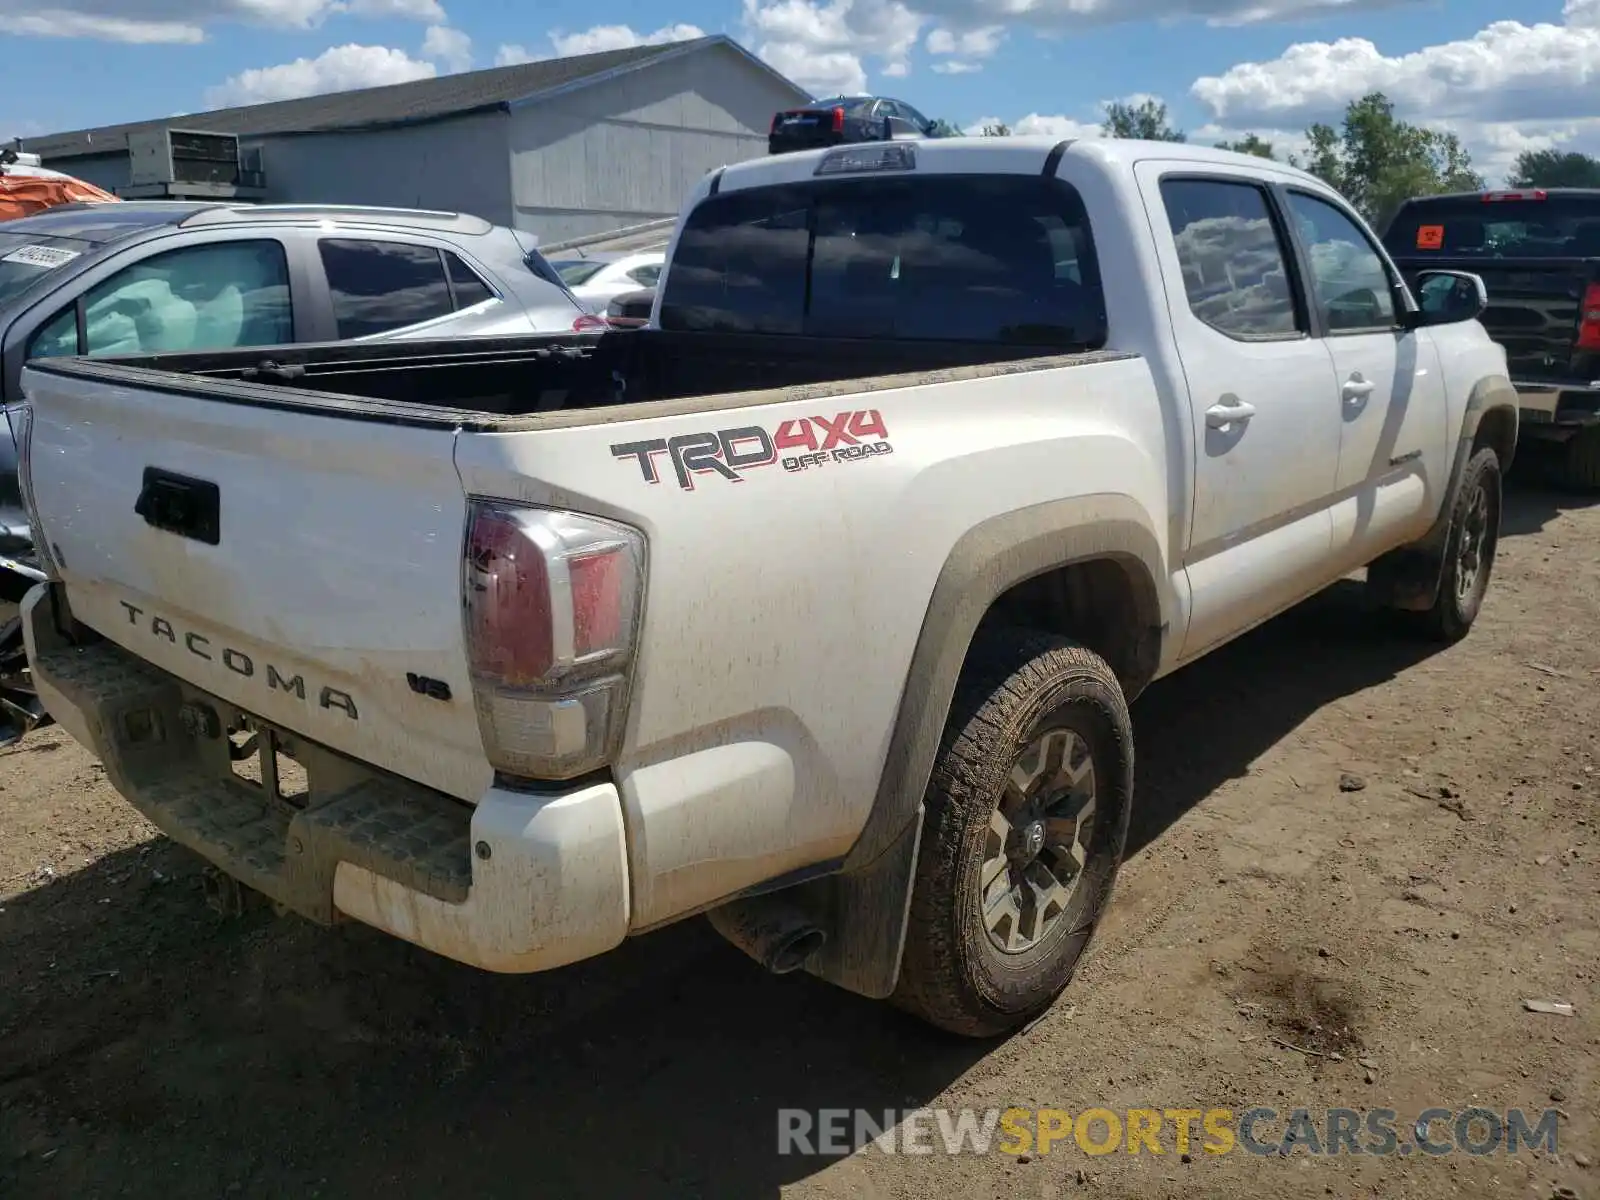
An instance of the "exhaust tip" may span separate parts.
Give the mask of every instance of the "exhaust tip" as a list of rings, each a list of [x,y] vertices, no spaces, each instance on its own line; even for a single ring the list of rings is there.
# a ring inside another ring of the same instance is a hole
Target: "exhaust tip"
[[[767,895],[737,900],[711,910],[706,914],[712,925],[725,939],[771,973],[783,975],[799,971],[827,943],[827,930],[784,896]]]
[[[781,942],[770,951],[765,965],[771,973],[781,975],[792,973],[803,969],[806,963],[826,942],[826,934],[821,928],[810,927],[798,931]]]

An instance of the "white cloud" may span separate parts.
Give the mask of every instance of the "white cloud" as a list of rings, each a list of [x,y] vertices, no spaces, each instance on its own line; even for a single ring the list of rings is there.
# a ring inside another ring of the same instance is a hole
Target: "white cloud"
[[[448,72],[464,72],[471,68],[473,59],[471,38],[462,31],[445,26],[435,25],[428,28],[423,42],[422,53],[425,58],[441,63]]]
[[[1011,122],[1005,122],[999,117],[982,117],[964,127],[963,132],[975,136],[981,134],[985,128],[1007,123],[1012,134],[1020,136],[1046,135],[1062,139],[1078,139],[1101,136],[1102,128],[1097,124],[1083,122],[1068,116],[1031,113],[1026,116]]]
[[[1411,53],[1386,57],[1371,40],[1360,38],[1294,44],[1275,60],[1239,64],[1219,76],[1200,78],[1191,92],[1217,119],[1244,122],[1286,119],[1294,123],[1337,118],[1350,100],[1381,89],[1400,107],[1424,111],[1439,119],[1506,120],[1556,120],[1588,116],[1595,112],[1595,90],[1600,83],[1600,0],[1577,0],[1565,24],[1496,21],[1468,39],[1432,45]]]
[[[331,48],[315,58],[302,58],[281,65],[245,71],[206,91],[206,103],[215,107],[252,104],[399,83],[434,77],[438,71],[434,63],[411,58],[404,50],[386,47],[349,44]]]
[[[545,55],[529,51],[526,47],[520,44],[502,44],[497,50],[494,62],[497,67],[517,65],[542,60]]]
[[[417,19],[440,23],[447,19],[439,0],[63,0],[42,9],[28,0],[0,0],[0,33],[40,37],[85,38],[139,44],[163,43],[190,44],[204,41],[206,26],[221,22],[245,22],[275,27],[307,29],[317,27],[330,17],[344,15]]]
[[[336,0],[328,6],[331,11],[345,11],[362,16],[405,18],[414,20],[441,23],[447,19],[445,12],[438,0],[345,0],[341,3]]]
[[[600,25],[578,33],[566,34],[558,31],[550,33],[550,40],[558,56],[570,56],[697,39],[706,36],[700,28],[690,24],[679,23],[642,35],[626,25]]]
[[[0,10],[0,34],[23,36],[61,38],[87,38],[136,44],[192,44],[204,41],[204,31],[200,24],[177,21],[145,21],[51,9],[17,15]]]
[[[817,94],[835,94],[865,91],[867,84],[865,57],[880,59],[882,74],[899,78],[909,73],[909,58],[928,19],[897,0],[744,0],[743,18],[747,34],[757,53],[777,70]]]
[[[1600,85],[1600,0],[1568,0],[1560,23],[1495,20],[1471,37],[1431,45],[1410,53],[1386,56],[1370,39],[1354,38],[1293,44],[1272,61],[1240,63],[1220,75],[1198,79],[1191,94],[1208,109],[1217,124],[1234,130],[1255,128],[1300,129],[1317,120],[1337,124],[1348,102],[1374,91],[1385,92],[1402,118],[1458,134],[1474,157],[1474,165],[1492,181],[1502,178],[1522,150],[1556,148],[1590,151],[1600,146],[1600,122],[1595,97]]]
[[[936,73],[950,75],[968,74],[980,72],[983,68],[981,64],[955,59],[950,59],[934,64],[932,70]]]
[[[991,23],[1022,24],[1042,29],[1061,30],[1097,25],[1155,20],[1201,19],[1212,25],[1238,25],[1378,10],[1421,0],[922,0],[919,7],[929,14],[967,27]]]
[[[929,33],[925,45],[928,52],[937,55],[960,55],[970,57],[988,57],[997,51],[1005,35],[1004,26],[990,25],[957,33],[941,26]]]
[[[819,96],[831,96],[864,92],[867,86],[867,75],[859,57],[847,51],[817,51],[798,43],[773,42],[763,44],[759,51],[761,57],[778,72]],[[897,77],[907,72],[903,64],[892,64],[883,73]]]
[[[960,62],[938,68],[945,74],[963,73],[998,50],[1008,31],[1022,26],[1041,33],[1057,33],[1099,25],[1145,21],[1202,20],[1214,25],[1254,23],[1333,13],[1345,14],[1422,2],[1418,0],[742,0],[745,38],[762,58],[797,82],[817,93],[867,90],[869,72],[896,79],[911,73],[910,55],[927,29],[924,47],[928,54]]]

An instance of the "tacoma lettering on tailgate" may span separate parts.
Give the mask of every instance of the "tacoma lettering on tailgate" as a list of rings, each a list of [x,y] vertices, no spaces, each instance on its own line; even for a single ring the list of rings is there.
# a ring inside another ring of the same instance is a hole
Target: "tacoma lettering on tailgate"
[[[762,426],[748,426],[611,445],[615,458],[635,460],[646,483],[654,485],[662,480],[656,456],[666,455],[680,489],[694,491],[697,475],[717,475],[733,483],[744,482],[745,472],[781,462],[784,470],[793,473],[837,463],[853,463],[894,452],[879,410],[863,410],[782,421],[772,433]],[[784,451],[804,451],[786,455]]]
[[[208,662],[219,663],[240,677],[263,680],[269,691],[280,691],[306,701],[308,693],[307,685],[302,674],[286,675],[270,662],[259,665],[250,655],[238,649],[215,643],[211,638],[193,631],[184,630],[167,618],[150,614],[126,601],[118,601],[127,613],[130,624],[174,645],[181,645],[191,654]],[[317,703],[321,708],[342,711],[352,720],[360,720],[356,703],[349,693],[323,685],[317,692]]]

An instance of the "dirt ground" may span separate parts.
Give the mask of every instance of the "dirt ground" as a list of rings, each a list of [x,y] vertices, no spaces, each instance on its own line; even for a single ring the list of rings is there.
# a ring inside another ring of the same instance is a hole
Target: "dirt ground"
[[[768,978],[697,921],[637,940],[608,957],[548,977],[502,978],[475,973],[353,926],[329,932],[265,915],[224,924],[203,905],[198,862],[154,834],[108,787],[95,761],[55,729],[0,755],[0,1197],[271,1197],[1056,1197],[1600,1197],[1600,854],[1596,733],[1600,699],[1600,506],[1523,481],[1512,487],[1495,583],[1473,636],[1443,653],[1398,637],[1345,584],[1152,689],[1135,707],[1140,771],[1132,847],[1106,926],[1072,988],[1041,1024],[999,1045],[955,1041],[806,977]],[[1559,1153],[1384,1157],[1087,1155],[1069,1143],[1028,1162],[1008,1154],[906,1157],[867,1144],[848,1158],[776,1154],[778,1108],[1232,1108],[1393,1108],[1404,1125],[1425,1107],[1559,1110]],[[1524,998],[1572,1002],[1577,1017],[1528,1013]]]

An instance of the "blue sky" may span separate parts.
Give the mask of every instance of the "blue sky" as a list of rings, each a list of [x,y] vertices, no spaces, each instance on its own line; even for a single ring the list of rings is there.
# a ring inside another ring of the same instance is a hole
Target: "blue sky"
[[[1600,152],[1600,0],[1088,0],[626,0],[554,0],[516,8],[497,0],[0,0],[0,137],[34,134],[380,83],[531,58],[720,32],[737,38],[780,70],[816,92],[870,89],[896,95],[965,127],[997,118],[1024,132],[1091,132],[1105,101],[1158,95],[1190,135],[1212,139],[1252,130],[1293,147],[1310,121],[1335,117],[1347,100],[1375,87],[1389,92],[1407,117],[1459,132],[1492,178],[1522,149],[1555,146]]]

